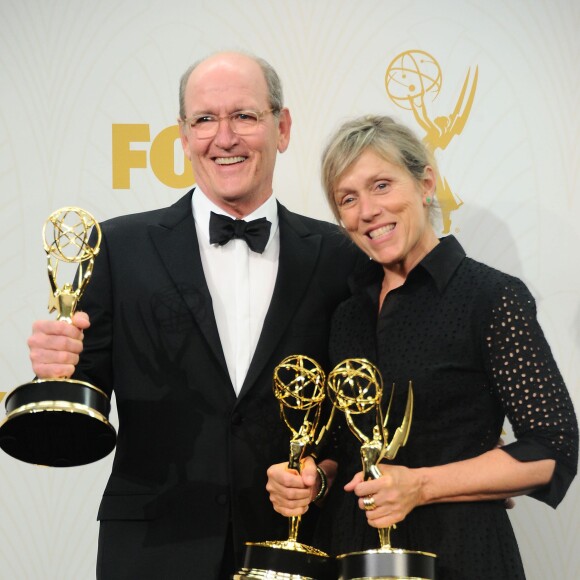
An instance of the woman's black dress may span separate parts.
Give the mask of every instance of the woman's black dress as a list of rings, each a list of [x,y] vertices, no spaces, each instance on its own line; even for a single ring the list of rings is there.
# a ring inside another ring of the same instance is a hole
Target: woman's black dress
[[[408,276],[404,285],[388,294],[377,317],[382,267],[373,267],[358,281],[354,296],[339,307],[334,318],[330,349],[333,365],[352,357],[367,358],[379,367],[384,381],[386,403],[393,383],[396,387],[388,427],[391,435],[402,420],[409,384],[412,380],[415,399],[412,427],[406,447],[402,447],[393,463],[414,467],[441,465],[477,456],[497,446],[506,414],[518,440],[502,448],[520,461],[553,458],[557,467],[551,483],[532,495],[554,507],[561,501],[576,472],[578,457],[578,426],[569,394],[536,318],[535,302],[523,282],[466,257],[462,247],[452,235],[442,240]],[[525,578],[517,544],[503,501],[436,504],[417,508],[391,533],[393,547],[437,553],[437,580],[516,579]],[[368,525],[354,495],[341,489],[361,469],[360,444],[338,415],[329,452],[339,463],[339,474],[321,512],[315,545],[335,555],[379,547],[378,531]],[[374,417],[359,414],[358,420]]]

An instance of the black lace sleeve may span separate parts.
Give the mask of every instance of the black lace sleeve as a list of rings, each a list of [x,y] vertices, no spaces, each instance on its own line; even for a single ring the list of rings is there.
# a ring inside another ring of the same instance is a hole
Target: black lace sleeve
[[[578,455],[578,424],[571,399],[543,332],[537,320],[535,302],[527,288],[520,280],[506,277],[493,302],[490,316],[484,327],[484,357],[495,393],[501,401],[517,440],[502,449],[520,461],[531,461],[549,458],[556,460],[555,473],[550,483],[529,495],[554,507],[562,500],[577,471]]]

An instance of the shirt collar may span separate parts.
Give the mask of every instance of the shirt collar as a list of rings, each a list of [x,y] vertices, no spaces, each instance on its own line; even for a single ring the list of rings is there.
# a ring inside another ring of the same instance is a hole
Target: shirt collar
[[[421,261],[417,267],[425,270],[433,279],[439,292],[442,293],[445,289],[462,260],[467,256],[459,241],[452,235],[450,235],[440,239],[440,243],[435,246]]]
[[[192,196],[192,209],[197,231],[201,234],[203,239],[209,244],[209,224],[210,214],[212,211],[217,214],[225,215],[233,219],[237,219],[213,203],[204,193],[199,186],[196,186]],[[278,226],[278,209],[275,197],[272,194],[264,203],[253,212],[243,219],[248,221],[264,217],[272,223],[268,244],[270,244]]]

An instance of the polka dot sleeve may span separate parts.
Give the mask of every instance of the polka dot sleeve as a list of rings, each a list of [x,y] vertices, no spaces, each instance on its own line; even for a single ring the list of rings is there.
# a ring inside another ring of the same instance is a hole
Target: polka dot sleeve
[[[496,296],[488,322],[484,328],[484,356],[495,393],[499,397],[518,441],[503,447],[505,451],[520,461],[530,461],[548,458],[556,460],[556,470],[550,484],[531,495],[553,507],[558,504],[576,474],[578,458],[578,427],[571,399],[536,316],[535,301],[526,287],[521,281],[512,278],[503,284]]]

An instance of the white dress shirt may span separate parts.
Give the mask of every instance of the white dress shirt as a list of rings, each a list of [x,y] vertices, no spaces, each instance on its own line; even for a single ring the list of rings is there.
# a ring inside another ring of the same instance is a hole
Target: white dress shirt
[[[213,309],[228,370],[236,395],[240,392],[261,333],[265,317],[271,301],[277,274],[280,244],[280,237],[278,225],[277,203],[273,195],[251,214],[243,218],[247,221],[264,217],[272,223],[268,244],[262,254],[251,251],[243,239],[234,239],[222,246],[209,243],[209,220],[211,211],[234,218],[209,200],[197,186],[191,200],[204,273],[213,302]]]

